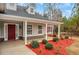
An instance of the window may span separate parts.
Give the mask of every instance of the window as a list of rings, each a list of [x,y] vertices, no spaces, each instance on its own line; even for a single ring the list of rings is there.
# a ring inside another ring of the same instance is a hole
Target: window
[[[41,34],[42,34],[42,26],[39,25],[38,28],[38,33]]]
[[[14,3],[10,3],[10,6],[13,7],[16,5]]]
[[[31,8],[31,12],[33,13],[33,8]]]
[[[32,34],[32,25],[27,25],[27,34]]]
[[[49,32],[47,33],[52,32],[52,27],[47,27],[47,32]]]
[[[6,8],[12,10],[16,11],[17,8],[17,4],[15,3],[7,3]]]

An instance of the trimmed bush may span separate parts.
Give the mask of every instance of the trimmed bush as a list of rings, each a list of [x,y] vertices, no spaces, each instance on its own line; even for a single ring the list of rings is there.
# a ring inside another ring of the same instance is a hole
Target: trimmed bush
[[[46,43],[45,48],[50,50],[51,49],[53,48],[53,45],[49,43]]]
[[[31,44],[32,48],[38,48],[39,47],[39,43],[36,41],[32,41]]]
[[[65,36],[65,39],[69,39],[69,36]]]
[[[53,40],[55,42],[57,42],[59,39],[56,37],[54,37]]]
[[[48,41],[44,39],[42,41],[43,45],[44,44],[48,43]]]

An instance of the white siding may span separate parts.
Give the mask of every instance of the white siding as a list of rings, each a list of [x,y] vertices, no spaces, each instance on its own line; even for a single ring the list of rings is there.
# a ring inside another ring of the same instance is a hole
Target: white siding
[[[40,24],[32,23],[27,23],[28,25],[32,25],[32,35],[34,36],[39,35],[38,32],[38,25],[41,25],[43,29],[42,30],[42,34],[45,34],[45,25],[44,24]],[[28,36],[29,36],[29,35],[28,34]]]
[[[3,38],[4,36],[4,25],[1,21],[0,23],[0,38]]]

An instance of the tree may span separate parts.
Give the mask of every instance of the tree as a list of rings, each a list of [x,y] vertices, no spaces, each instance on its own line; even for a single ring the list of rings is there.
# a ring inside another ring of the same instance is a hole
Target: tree
[[[79,31],[79,3],[76,3],[74,6],[72,13],[74,13],[72,15],[72,19],[74,23],[74,30],[77,35]]]
[[[63,23],[65,23],[61,26],[61,30],[65,32],[67,30],[68,30],[67,24],[68,22],[66,17],[64,16],[62,19]]]
[[[65,16],[63,19],[64,25],[62,27],[63,31],[70,32],[74,34],[79,35],[79,4],[75,4],[72,10],[72,15],[68,20]]]
[[[52,19],[52,13],[53,9],[55,6],[55,4],[49,3],[45,3],[43,4],[44,6],[44,14],[47,14],[48,18],[51,19]]]
[[[50,20],[61,20],[62,15],[62,11],[61,13],[60,9],[57,8],[58,4],[54,3],[45,3],[44,6],[45,7],[44,10],[44,14],[47,15]]]
[[[73,8],[72,11],[72,15],[75,16],[73,15],[78,15],[79,17],[79,3],[75,3]]]

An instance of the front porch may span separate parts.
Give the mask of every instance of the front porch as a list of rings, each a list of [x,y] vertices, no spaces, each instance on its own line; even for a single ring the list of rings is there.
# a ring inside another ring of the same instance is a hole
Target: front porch
[[[7,29],[8,24],[15,24],[16,25],[16,31],[15,32],[17,33],[15,35],[16,38],[15,38],[17,40],[19,39],[19,37],[24,39],[25,44],[28,44],[28,41],[32,41],[32,40],[39,40],[40,41],[40,39],[45,39],[48,40],[48,34],[54,34],[53,31],[54,30],[54,25],[58,26],[58,36],[60,38],[60,25],[62,24],[61,22],[52,21],[52,22],[47,20],[35,19],[34,18],[26,18],[26,17],[11,16],[9,15],[7,16],[5,15],[1,17],[1,21],[0,22],[4,21],[4,25],[3,25],[4,28],[3,29],[4,31],[3,32],[4,32],[3,37],[5,41],[8,41],[8,35],[7,35],[8,34],[7,31],[9,30]],[[50,27],[51,29],[48,28]],[[49,30],[48,29],[49,29]]]

